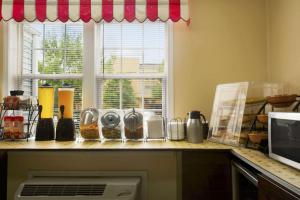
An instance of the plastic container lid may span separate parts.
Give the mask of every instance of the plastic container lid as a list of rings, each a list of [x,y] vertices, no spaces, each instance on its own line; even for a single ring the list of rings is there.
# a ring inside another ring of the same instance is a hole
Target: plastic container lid
[[[14,119],[16,121],[24,121],[24,117],[22,116],[15,116]]]
[[[12,121],[14,118],[15,117],[9,116],[5,116],[4,119],[4,121]]]

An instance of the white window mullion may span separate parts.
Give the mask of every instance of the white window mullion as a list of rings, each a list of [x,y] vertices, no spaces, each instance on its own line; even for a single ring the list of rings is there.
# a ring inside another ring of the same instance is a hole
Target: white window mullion
[[[33,35],[32,53],[32,72],[33,74],[37,74],[38,72],[38,62],[36,53],[35,49],[37,45],[36,43],[37,43],[36,35]],[[36,80],[32,80],[32,95],[34,96],[38,96],[38,81]]]
[[[146,73],[142,74],[136,73],[126,73],[122,74],[105,74],[104,78],[102,74],[100,74],[96,75],[98,79],[102,79],[100,78],[107,79],[136,79],[140,80],[145,79],[158,79],[167,78],[167,75],[165,74],[158,74]]]
[[[100,108],[103,108],[103,102],[101,99],[101,98],[103,94],[104,86],[104,53],[104,22],[102,22],[98,25],[95,25],[96,31],[95,41],[96,43],[95,47],[96,69],[96,92],[95,94],[97,95],[96,100],[97,102],[96,107],[100,106]],[[100,55],[100,59],[98,59],[98,55]],[[98,74],[102,74],[100,75],[98,77]]]
[[[96,33],[95,26],[93,22],[88,23],[84,24],[84,37],[83,42],[84,40],[83,53],[83,77],[82,90],[83,104],[83,108],[91,107],[95,107],[96,105],[96,95],[95,97],[96,91],[96,59],[98,58],[95,51],[96,51],[96,46],[99,44],[96,44]]]
[[[65,79],[72,80],[78,80],[83,79],[83,75],[79,74],[23,74],[21,78],[24,80],[26,79],[39,80],[61,80]]]
[[[141,93],[142,99],[142,110],[146,109],[145,108],[145,79],[143,79],[142,78],[140,88],[141,88],[141,92],[142,94]]]
[[[165,112],[167,112],[166,116],[170,119],[174,117],[174,108],[175,110],[174,103],[174,83],[173,58],[173,25],[170,23],[166,23],[166,30],[165,35],[166,33],[165,48],[166,48],[165,55],[165,73],[168,74],[165,84],[167,85],[161,84],[166,87],[165,88],[167,91],[165,95],[164,94],[162,95],[163,101],[161,102],[166,102],[165,105],[166,105]]]
[[[18,61],[20,53],[19,52],[20,50],[18,42],[19,41],[19,35],[18,26],[16,23],[12,22],[8,23],[9,22],[3,22],[4,43],[4,64],[3,75],[2,80],[4,80],[2,92],[4,96],[9,95],[9,90],[13,90],[17,87],[18,83],[18,79],[19,73],[18,75],[19,68],[18,70],[18,65],[20,62]]]

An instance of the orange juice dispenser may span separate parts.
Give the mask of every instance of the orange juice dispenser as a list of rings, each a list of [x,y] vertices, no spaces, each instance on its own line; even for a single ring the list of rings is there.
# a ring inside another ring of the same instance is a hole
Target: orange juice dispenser
[[[71,141],[75,140],[75,125],[73,119],[74,96],[74,91],[75,89],[70,86],[64,83],[63,87],[59,88],[58,89],[58,99],[59,115],[59,119],[56,130],[56,140],[61,141]]]
[[[54,140],[54,135],[55,133],[53,119],[54,96],[54,88],[49,84],[44,84],[38,88],[38,98],[39,104],[38,108],[39,116],[38,123],[36,129],[36,135],[35,140],[40,141],[50,140]]]

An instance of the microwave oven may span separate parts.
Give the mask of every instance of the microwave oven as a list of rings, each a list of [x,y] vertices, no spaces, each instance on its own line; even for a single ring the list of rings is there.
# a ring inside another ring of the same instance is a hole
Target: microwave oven
[[[292,113],[274,112],[270,112],[269,115],[268,131],[269,143],[269,156],[274,159],[291,166],[300,170],[300,113]]]

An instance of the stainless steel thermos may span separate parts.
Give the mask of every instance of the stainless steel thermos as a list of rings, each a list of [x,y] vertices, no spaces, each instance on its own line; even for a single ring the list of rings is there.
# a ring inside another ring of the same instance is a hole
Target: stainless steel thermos
[[[187,141],[191,143],[199,143],[203,142],[203,128],[204,124],[202,123],[201,116],[203,119],[205,124],[206,120],[205,117],[199,112],[201,111],[191,111],[191,112],[187,114],[189,115],[187,123]]]

